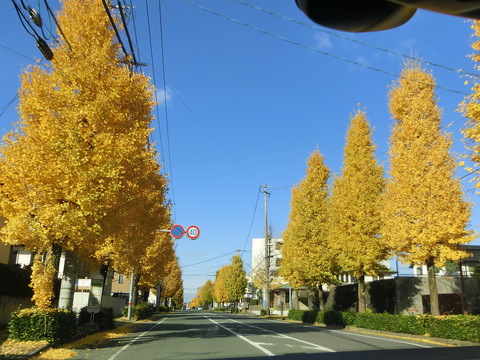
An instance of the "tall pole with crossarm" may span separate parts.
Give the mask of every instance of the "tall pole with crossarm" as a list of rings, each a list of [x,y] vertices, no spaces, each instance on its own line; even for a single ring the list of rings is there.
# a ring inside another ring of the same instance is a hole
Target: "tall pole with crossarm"
[[[269,194],[267,191],[267,185],[263,185],[264,190],[264,222],[265,230],[264,228],[265,242],[265,275],[264,294],[263,299],[264,306],[268,316],[270,313],[270,307],[269,309],[270,303],[270,288],[269,290],[270,275],[269,271],[270,265],[269,237],[268,228],[268,208],[267,199]]]

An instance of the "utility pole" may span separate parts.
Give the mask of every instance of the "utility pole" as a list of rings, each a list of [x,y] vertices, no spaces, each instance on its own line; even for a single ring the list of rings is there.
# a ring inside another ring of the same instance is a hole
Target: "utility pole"
[[[270,295],[269,283],[270,281],[270,275],[269,271],[270,265],[270,255],[269,242],[268,219],[268,212],[267,199],[269,194],[267,191],[267,185],[263,185],[264,190],[264,215],[265,227],[264,231],[265,239],[265,273],[264,296],[264,308],[266,309],[267,315],[270,315],[269,301]]]

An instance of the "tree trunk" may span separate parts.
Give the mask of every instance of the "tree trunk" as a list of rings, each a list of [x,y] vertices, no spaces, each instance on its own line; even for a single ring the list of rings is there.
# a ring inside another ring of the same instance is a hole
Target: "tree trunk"
[[[365,294],[366,292],[365,277],[366,276],[362,275],[358,278],[358,312],[364,312],[366,311]]]
[[[430,258],[427,262],[427,267],[428,281],[430,296],[430,312],[432,316],[436,316],[440,315],[439,306],[438,293],[434,263],[434,259]]]
[[[318,287],[319,306],[319,308],[320,311],[325,311],[325,305],[324,296],[324,292],[321,284],[319,284]]]
[[[299,293],[298,289],[294,289],[294,296],[295,294],[294,308],[295,310],[299,310]]]

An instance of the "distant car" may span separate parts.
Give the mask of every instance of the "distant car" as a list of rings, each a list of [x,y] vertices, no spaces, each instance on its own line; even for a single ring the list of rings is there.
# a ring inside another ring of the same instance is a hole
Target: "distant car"
[[[198,308],[196,308],[200,311],[203,311],[204,310],[203,306],[198,306]]]

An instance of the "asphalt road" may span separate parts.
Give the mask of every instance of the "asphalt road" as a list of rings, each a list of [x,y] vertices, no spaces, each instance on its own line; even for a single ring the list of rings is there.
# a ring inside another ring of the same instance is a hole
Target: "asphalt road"
[[[424,360],[433,359],[437,360],[480,359],[480,347],[475,346],[461,347],[445,347],[439,344],[431,344],[405,339],[343,331],[239,315],[196,311],[183,311],[167,315],[155,322],[137,323],[135,332],[96,349],[86,350],[78,350],[78,355],[75,359],[103,360],[204,359],[265,359],[274,355],[282,359],[319,359],[323,360],[340,359],[356,360],[360,359],[415,360]]]

